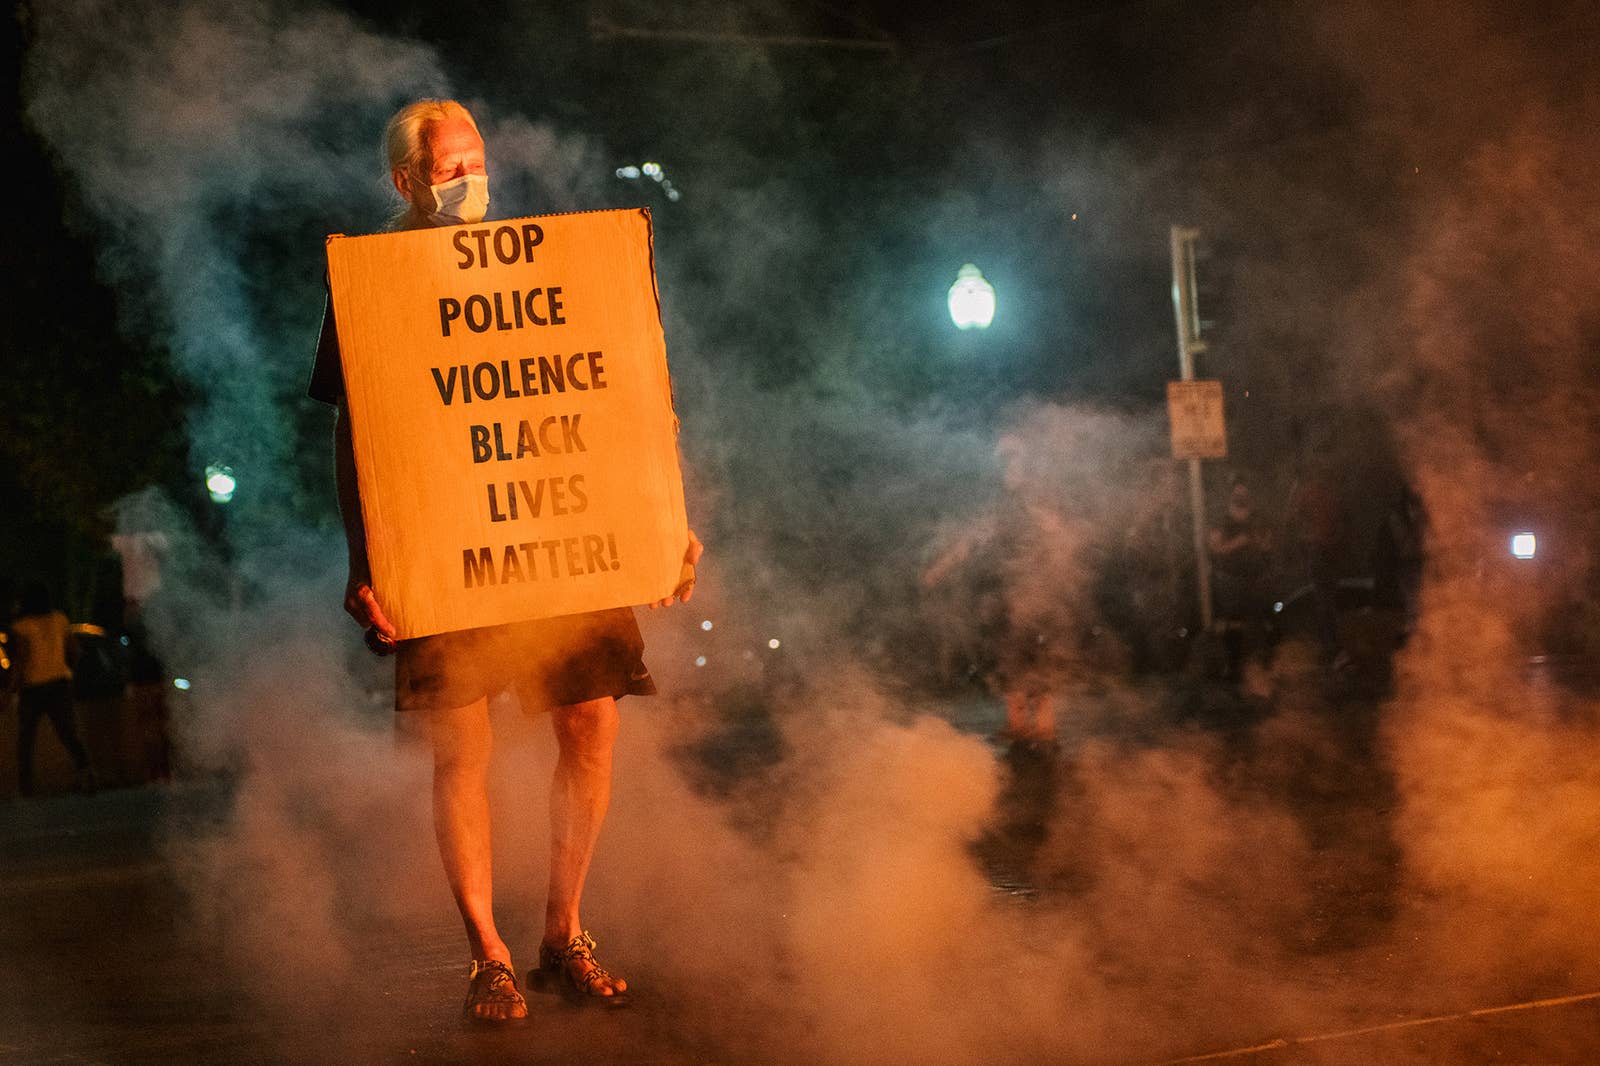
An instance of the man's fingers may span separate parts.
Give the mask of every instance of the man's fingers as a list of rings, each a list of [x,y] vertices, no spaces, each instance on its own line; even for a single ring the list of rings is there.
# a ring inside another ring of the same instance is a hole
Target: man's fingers
[[[369,624],[377,628],[380,633],[392,640],[395,636],[396,631],[394,626],[387,618],[370,586],[363,584],[357,590],[358,596],[367,609]]]
[[[694,568],[704,551],[703,545],[693,530],[689,530],[687,544],[680,573],[679,585],[669,594],[659,600],[646,604],[651,610],[672,605],[677,602],[687,603],[691,599],[695,582],[695,573]]]

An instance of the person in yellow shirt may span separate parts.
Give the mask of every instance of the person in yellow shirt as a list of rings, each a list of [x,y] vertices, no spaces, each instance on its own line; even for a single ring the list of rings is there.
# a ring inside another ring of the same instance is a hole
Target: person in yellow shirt
[[[33,758],[35,738],[40,717],[47,717],[76,767],[75,784],[81,789],[93,788],[93,779],[88,756],[75,728],[70,660],[76,653],[67,615],[54,608],[47,585],[37,581],[29,583],[22,592],[19,613],[9,629],[15,663],[13,675],[20,689],[18,705],[18,783],[21,796],[33,795]]]

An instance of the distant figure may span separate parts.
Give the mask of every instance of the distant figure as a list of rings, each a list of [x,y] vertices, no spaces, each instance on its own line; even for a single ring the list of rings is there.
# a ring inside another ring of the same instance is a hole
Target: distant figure
[[[1375,599],[1384,606],[1401,609],[1402,614],[1402,634],[1408,634],[1414,629],[1418,616],[1427,519],[1421,497],[1407,484],[1402,486],[1378,533],[1374,546],[1372,563]]]
[[[1259,656],[1264,649],[1263,632],[1270,596],[1267,584],[1271,569],[1272,534],[1256,513],[1248,484],[1237,478],[1231,487],[1227,509],[1220,522],[1208,531],[1208,550],[1211,560],[1216,622],[1222,633],[1225,653],[1224,677],[1232,682],[1241,679],[1246,656]]]
[[[1026,474],[1026,446],[1016,436],[1006,435],[997,443],[996,454],[1002,464],[1005,491],[997,506],[961,533],[922,573],[923,587],[936,586],[978,554],[992,592],[981,615],[993,653],[985,681],[1004,700],[1006,715],[1005,737],[1017,748],[1047,750],[1055,745],[1057,701],[1062,691],[1078,672],[1090,610],[1087,587],[1078,553],[1084,541],[1083,532],[1033,491]]]
[[[1341,647],[1338,634],[1336,598],[1343,548],[1347,533],[1344,507],[1331,473],[1323,461],[1308,466],[1296,480],[1290,492],[1288,515],[1300,562],[1310,587],[1311,605],[1315,633],[1326,661],[1337,671],[1349,665],[1349,656]]]
[[[127,636],[129,640],[128,703],[132,716],[139,780],[161,783],[171,780],[171,753],[166,696],[169,684],[165,665],[151,648],[141,605],[131,599],[126,606],[129,617]]]
[[[48,587],[37,580],[24,586],[18,616],[12,623],[10,633],[13,645],[14,671],[20,693],[18,705],[18,790],[23,797],[34,794],[33,757],[36,732],[40,717],[47,717],[75,766],[74,786],[81,790],[92,790],[94,782],[87,752],[77,734],[74,716],[70,659],[76,655],[75,644],[66,615],[53,607]]]

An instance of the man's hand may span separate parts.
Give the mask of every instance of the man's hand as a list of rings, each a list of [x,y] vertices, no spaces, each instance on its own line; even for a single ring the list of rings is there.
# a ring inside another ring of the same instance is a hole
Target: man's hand
[[[671,595],[649,605],[651,609],[669,606],[678,601],[686,603],[691,599],[695,581],[695,567],[704,552],[704,547],[693,530],[688,530],[688,543],[684,556],[678,584]]]
[[[377,600],[369,583],[363,578],[352,575],[347,582],[344,600],[344,607],[347,613],[365,629],[376,629],[381,635],[392,642],[395,638],[396,630],[387,618]]]

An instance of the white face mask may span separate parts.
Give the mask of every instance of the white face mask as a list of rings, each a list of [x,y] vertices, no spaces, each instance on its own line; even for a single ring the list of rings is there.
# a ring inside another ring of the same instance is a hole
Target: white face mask
[[[435,208],[428,216],[435,224],[443,226],[477,223],[484,219],[489,201],[487,176],[479,174],[467,174],[446,182],[429,186]]]

